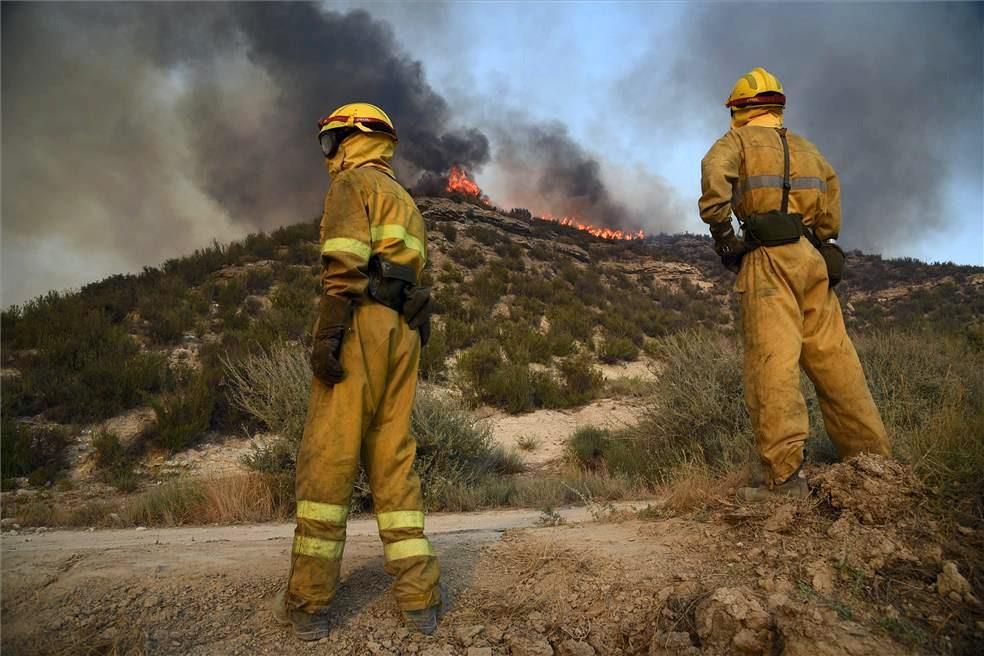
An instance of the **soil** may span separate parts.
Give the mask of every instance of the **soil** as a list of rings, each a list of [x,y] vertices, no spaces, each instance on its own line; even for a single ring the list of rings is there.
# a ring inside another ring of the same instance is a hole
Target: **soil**
[[[638,512],[593,508],[565,511],[548,522],[530,510],[428,516],[428,532],[442,561],[442,578],[451,594],[448,612],[434,637],[408,632],[390,595],[372,519],[351,521],[341,590],[332,608],[334,627],[331,637],[311,645],[299,642],[272,621],[266,604],[285,580],[291,525],[82,532],[57,531],[3,538],[3,653],[303,654],[587,656],[609,654],[661,656],[746,654],[773,655],[978,654],[984,641],[984,614],[979,599],[984,581],[984,530],[960,525],[951,530],[932,521],[932,498],[924,491],[906,486],[906,470],[877,459],[861,459],[811,472],[815,494],[807,500],[781,500],[748,508],[721,500],[696,515],[675,517],[654,506]],[[901,485],[874,504],[845,504]]]

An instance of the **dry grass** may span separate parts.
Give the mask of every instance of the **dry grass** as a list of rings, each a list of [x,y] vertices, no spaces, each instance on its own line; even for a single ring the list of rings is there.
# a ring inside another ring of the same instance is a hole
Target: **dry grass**
[[[99,501],[68,508],[45,501],[34,501],[8,509],[6,514],[16,518],[18,523],[24,526],[112,527],[127,526],[170,526],[218,523],[222,524],[287,520],[293,509],[293,481],[285,477],[256,473],[204,479],[180,479],[169,482],[123,501]]]

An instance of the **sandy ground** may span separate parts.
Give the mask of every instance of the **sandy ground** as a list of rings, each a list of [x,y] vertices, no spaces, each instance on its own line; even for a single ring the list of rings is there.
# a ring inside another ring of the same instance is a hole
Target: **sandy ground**
[[[639,401],[631,399],[601,399],[574,410],[541,410],[519,415],[510,415],[500,411],[489,411],[484,417],[491,425],[493,436],[496,442],[508,449],[516,449],[528,466],[535,468],[563,459],[569,438],[579,427],[590,426],[617,429],[635,424],[643,408]],[[533,449],[521,449],[520,442],[532,440]]]
[[[337,630],[332,639],[311,647],[295,641],[269,618],[268,600],[283,583],[288,564],[293,524],[286,524],[83,532],[58,530],[33,535],[2,536],[3,654],[102,653],[115,648],[121,653],[183,654],[251,654],[368,653],[357,648],[364,620],[402,637],[398,612],[388,592],[390,580],[383,570],[382,551],[372,518],[349,521],[341,590],[334,605]],[[484,549],[498,541],[506,531],[538,526],[542,517],[534,510],[429,515],[427,531],[441,559],[442,578],[456,597],[468,589]],[[581,507],[560,510],[565,524],[591,520],[590,510]],[[437,640],[418,637],[421,648]]]

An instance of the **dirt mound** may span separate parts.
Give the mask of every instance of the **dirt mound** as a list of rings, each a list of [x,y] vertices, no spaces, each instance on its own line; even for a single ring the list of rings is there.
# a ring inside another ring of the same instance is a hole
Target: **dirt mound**
[[[852,512],[864,524],[885,524],[897,519],[912,508],[913,501],[920,493],[919,484],[909,470],[896,461],[873,455],[862,454],[846,462],[832,465],[812,478],[818,497],[839,512]]]

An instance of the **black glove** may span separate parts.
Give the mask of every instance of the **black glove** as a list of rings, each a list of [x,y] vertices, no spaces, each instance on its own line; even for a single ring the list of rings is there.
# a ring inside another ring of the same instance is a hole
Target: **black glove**
[[[329,387],[339,383],[344,377],[344,371],[339,360],[341,346],[345,331],[351,321],[351,301],[335,296],[322,295],[319,309],[319,314],[314,333],[310,362],[314,376]]]
[[[418,330],[421,342],[421,346],[424,347],[428,343],[430,334],[430,320],[429,316],[425,319],[424,323],[419,326]]]
[[[431,312],[431,300],[429,287],[411,287],[406,290],[406,299],[402,307],[401,312],[411,328],[416,330],[428,323]]]
[[[714,242],[714,250],[719,256],[725,268],[734,273],[739,272],[742,257],[751,250],[744,240],[739,240],[735,234],[730,220],[721,223],[711,224],[710,229]]]

